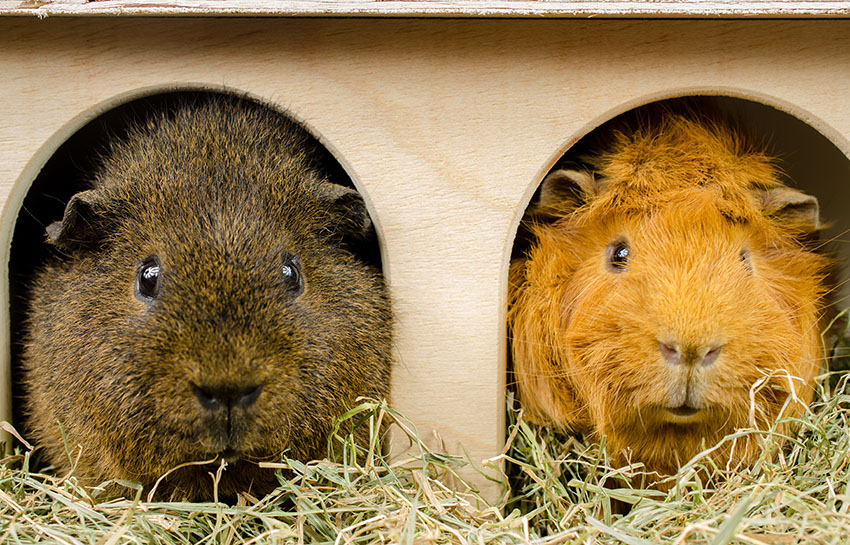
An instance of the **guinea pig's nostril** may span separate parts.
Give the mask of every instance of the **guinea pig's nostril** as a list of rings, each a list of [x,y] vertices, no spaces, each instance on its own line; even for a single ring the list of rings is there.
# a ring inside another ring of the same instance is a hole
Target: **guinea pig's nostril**
[[[722,349],[722,346],[715,346],[706,352],[702,359],[702,365],[707,366],[713,364],[719,355]]]
[[[192,386],[194,395],[198,400],[203,408],[210,411],[215,411],[221,407],[221,402],[214,391],[201,388],[193,384]]]
[[[246,408],[253,404],[256,401],[260,394],[262,389],[262,385],[258,385],[256,386],[248,387],[242,390],[241,394],[242,394],[238,401],[238,405],[242,408]]]
[[[681,363],[681,355],[678,349],[675,345],[668,344],[658,340],[658,346],[661,353],[667,362],[673,364],[677,364]]]

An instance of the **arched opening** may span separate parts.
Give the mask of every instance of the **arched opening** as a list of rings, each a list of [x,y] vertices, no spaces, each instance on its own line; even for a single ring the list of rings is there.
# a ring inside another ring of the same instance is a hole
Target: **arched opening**
[[[110,143],[124,138],[133,127],[144,125],[148,120],[163,113],[169,115],[186,104],[202,103],[215,97],[226,96],[272,111],[278,115],[292,119],[294,116],[238,92],[231,93],[198,89],[180,89],[135,97],[103,113],[85,124],[64,141],[44,164],[26,193],[14,227],[9,260],[10,339],[12,382],[13,421],[18,425],[22,422],[21,390],[19,386],[21,345],[28,306],[28,287],[40,265],[57,254],[57,250],[45,241],[45,226],[62,218],[66,204],[73,195],[88,188],[93,174],[98,168],[103,156],[109,152]],[[327,148],[314,136],[317,160],[333,182],[357,190],[346,170]],[[366,239],[351,241],[350,248],[360,259],[381,269],[381,256],[377,234]]]
[[[789,186],[816,197],[819,201],[821,219],[826,226],[820,234],[820,242],[837,258],[839,270],[837,274],[838,289],[832,299],[839,310],[848,307],[847,296],[850,292],[844,283],[847,273],[843,270],[850,259],[850,246],[845,242],[850,225],[850,217],[844,205],[850,191],[850,160],[832,141],[808,123],[780,109],[755,101],[725,96],[692,96],[667,99],[639,106],[603,122],[577,139],[565,152],[550,163],[544,176],[560,168],[587,164],[586,157],[605,149],[605,142],[610,142],[611,133],[626,117],[635,118],[665,103],[675,109],[684,106],[711,110],[734,121],[757,143],[763,143],[769,155],[777,158]],[[587,328],[582,332],[587,336],[590,330],[595,336],[584,344],[582,339],[570,346],[570,357],[551,357],[547,360],[544,356],[554,353],[550,348],[557,345],[559,339],[568,339],[565,323],[559,320],[570,312],[569,305],[581,297],[578,293],[587,285],[581,285],[568,292],[538,290],[528,295],[528,299],[546,300],[543,310],[536,314],[529,312],[523,316],[522,326],[529,330],[546,318],[550,320],[546,335],[526,335],[521,342],[529,346],[527,353],[534,353],[539,359],[553,362],[550,367],[536,367],[529,365],[525,376],[528,386],[526,392],[542,392],[540,405],[545,407],[533,409],[538,411],[539,421],[557,422],[551,429],[568,428],[576,421],[576,427],[584,426],[597,432],[602,428],[595,422],[588,424],[590,418],[578,410],[588,406],[587,398],[572,400],[569,395],[588,384],[588,375],[569,367],[565,362],[579,352],[603,354],[591,363],[611,363],[613,368],[623,362],[636,362],[633,376],[640,377],[621,388],[612,386],[607,391],[613,394],[605,398],[628,406],[622,414],[641,412],[622,398],[624,390],[641,391],[648,383],[664,392],[663,380],[655,380],[661,373],[653,375],[646,371],[658,361],[660,366],[664,366],[664,352],[657,347],[668,349],[668,345],[663,344],[656,346],[656,337],[650,335],[638,337],[645,331],[636,332],[622,328],[622,321],[610,320],[617,323],[605,324],[605,319],[593,322],[598,316],[618,316],[618,308],[587,305],[585,316],[594,316],[586,323],[593,323],[595,329]],[[621,242],[614,236],[606,249],[604,243],[600,248],[609,252],[606,258],[604,253],[594,253],[602,258],[587,269],[609,266],[614,275],[627,257],[617,256]],[[534,241],[532,233],[521,223],[512,250],[512,259],[523,257]],[[794,359],[810,363],[808,370],[820,366],[822,352],[812,350],[807,356]],[[594,185],[585,178],[578,177],[563,186],[581,192]],[[640,313],[627,314],[632,323],[654,323],[643,306]],[[622,345],[632,341],[612,342],[626,335],[626,330],[635,344],[642,343],[633,353],[627,353]],[[555,285],[559,280],[552,260],[545,271],[551,275],[539,284]],[[584,382],[579,388],[573,384],[563,388],[558,380],[579,374]],[[526,218],[541,198],[541,187],[538,182],[526,213]],[[623,298],[622,294],[610,290],[603,293],[592,292],[597,300]],[[509,356],[508,384],[509,390],[517,391],[513,366]],[[612,383],[628,373],[606,367],[604,373],[612,378]],[[820,324],[814,317],[803,330],[813,333]],[[757,327],[742,329],[759,337],[764,333]],[[524,476],[511,474],[514,484],[519,483]],[[568,200],[576,195],[565,192],[558,195]],[[747,254],[743,252],[739,255],[732,253],[733,262],[737,255],[744,262]],[[605,209],[611,213],[607,218],[617,217],[616,209]],[[515,330],[509,330],[509,343],[514,341]],[[679,313],[677,316],[692,317],[698,313]],[[531,411],[528,403],[524,407],[526,418]],[[597,400],[605,397],[598,393],[602,388],[594,391]],[[651,297],[635,297],[631,300],[651,300]],[[585,361],[582,370],[593,367]],[[548,377],[553,377],[545,386],[540,386]],[[521,354],[516,358],[526,357],[526,361],[534,359]],[[742,384],[752,384],[752,381],[742,379]],[[781,342],[792,336],[777,337]],[[509,310],[509,321],[515,319]],[[568,293],[569,297],[558,297],[563,293]],[[650,346],[646,351],[641,352],[643,346]],[[570,254],[569,248],[565,248],[564,254]],[[705,360],[705,366],[710,365],[710,360]],[[791,310],[782,316],[792,315]],[[831,365],[829,370],[835,370],[836,366]],[[743,358],[735,361],[749,362]],[[668,400],[660,394],[659,399]],[[523,488],[520,483],[515,490]],[[612,436],[606,431],[609,441]],[[799,372],[793,376],[804,376]],[[594,273],[587,273],[588,279]],[[619,360],[616,350],[620,350]],[[760,326],[765,322],[756,322]],[[844,368],[840,362],[838,368]],[[552,219],[547,217],[540,221]]]

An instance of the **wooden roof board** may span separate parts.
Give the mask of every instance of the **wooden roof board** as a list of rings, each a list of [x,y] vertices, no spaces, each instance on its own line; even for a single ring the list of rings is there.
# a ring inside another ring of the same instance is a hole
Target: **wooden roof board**
[[[743,17],[766,18],[839,18],[850,17],[850,1],[840,0],[801,1],[765,0],[686,0],[618,1],[592,0],[562,1],[536,0],[242,0],[0,0],[0,15],[66,16],[340,16],[383,17],[466,17],[583,18],[599,17],[614,18],[644,17],[655,18],[734,18]]]

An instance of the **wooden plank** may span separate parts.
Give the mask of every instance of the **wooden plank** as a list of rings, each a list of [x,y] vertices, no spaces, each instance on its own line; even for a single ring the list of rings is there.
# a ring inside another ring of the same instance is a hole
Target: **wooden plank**
[[[0,182],[0,268],[7,263],[10,240],[24,194],[46,160],[69,135],[107,109],[139,95],[175,88],[227,88],[271,100],[301,118],[340,160],[365,195],[377,227],[397,319],[393,403],[413,420],[423,436],[459,454],[461,442],[476,463],[499,452],[504,442],[505,312],[508,261],[520,216],[543,175],[571,143],[602,122],[627,109],[654,99],[697,93],[737,96],[768,103],[810,123],[848,155],[850,148],[850,21],[734,21],[440,20],[320,18],[313,19],[77,18],[71,19],[0,17]],[[839,232],[850,227],[850,184],[829,177],[815,164],[809,167],[827,219],[834,221]],[[0,408],[9,404],[8,273],[0,269]]]
[[[392,17],[547,17],[570,18],[609,17],[615,18],[644,17],[683,17],[696,18],[741,17],[801,18],[814,17],[850,17],[850,2],[841,0],[802,1],[786,0],[671,0],[645,1],[630,0],[618,1],[594,0],[560,1],[538,0],[444,0],[431,1],[379,0],[206,0],[0,0],[0,15],[71,16],[113,15],[130,16],[138,15],[221,16],[333,16]]]

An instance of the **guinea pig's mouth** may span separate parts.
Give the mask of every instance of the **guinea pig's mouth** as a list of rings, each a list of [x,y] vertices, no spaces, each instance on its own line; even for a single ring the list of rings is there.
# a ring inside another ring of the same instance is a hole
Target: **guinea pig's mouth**
[[[232,463],[245,458],[245,453],[241,451],[228,446],[225,448],[216,452],[211,452],[205,459],[214,459],[217,461],[224,461],[230,463]]]
[[[241,457],[241,453],[238,451],[231,448],[227,448],[217,454],[218,458],[222,459],[229,462],[237,459]]]
[[[266,461],[272,461],[279,460],[280,454],[275,454],[271,455],[258,453],[246,450],[240,450],[229,446],[207,457],[209,459],[215,459],[218,461],[224,461],[229,463],[233,463],[239,461],[245,461],[255,463]]]
[[[667,407],[666,410],[671,414],[677,417],[687,418],[696,415],[702,410],[686,404],[682,405],[677,407]]]

